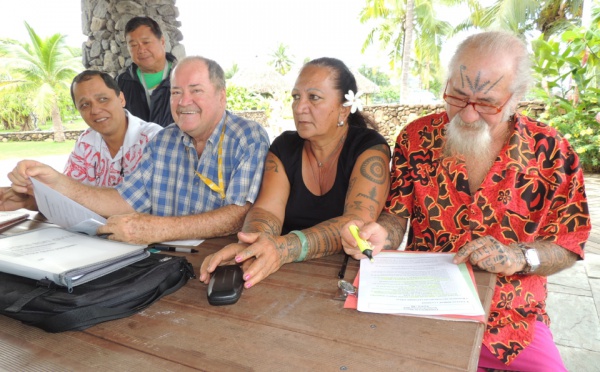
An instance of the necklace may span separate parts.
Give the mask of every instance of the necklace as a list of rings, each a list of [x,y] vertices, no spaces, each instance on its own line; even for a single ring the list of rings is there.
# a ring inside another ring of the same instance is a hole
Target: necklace
[[[323,195],[323,190],[330,190],[335,180],[335,172],[328,172],[332,164],[332,160],[336,159],[339,154],[345,139],[345,134],[340,140],[338,144],[331,154],[329,154],[323,162],[319,161],[316,157],[310,146],[310,143],[306,142],[306,146],[308,147],[307,154],[308,162],[313,180],[318,188],[318,195]],[[317,167],[314,166],[315,163]]]
[[[342,145],[345,139],[345,135],[343,136],[342,136],[339,142],[333,152],[328,155],[322,162],[317,159],[309,143],[308,147],[312,155],[316,161],[319,168],[321,168],[325,165],[330,161],[334,154],[336,154]]]

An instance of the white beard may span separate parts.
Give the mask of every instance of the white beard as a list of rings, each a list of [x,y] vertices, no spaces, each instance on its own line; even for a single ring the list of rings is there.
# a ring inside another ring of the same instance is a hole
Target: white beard
[[[489,127],[485,121],[481,119],[469,124],[462,121],[459,115],[455,115],[446,128],[446,140],[443,151],[444,155],[448,157],[455,156],[460,156],[467,160],[487,160],[491,155],[491,149],[492,139]]]

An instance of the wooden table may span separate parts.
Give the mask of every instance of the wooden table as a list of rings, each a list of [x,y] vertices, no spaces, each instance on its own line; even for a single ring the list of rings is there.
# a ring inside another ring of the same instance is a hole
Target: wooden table
[[[0,315],[0,369],[16,371],[36,370],[109,371],[180,371],[197,370],[220,371],[279,371],[288,370],[335,371],[475,371],[485,324],[366,313],[343,308],[343,301],[333,300],[337,292],[337,276],[344,256],[340,254],[322,259],[287,265],[253,288],[244,291],[240,300],[235,305],[215,307],[208,304],[205,285],[194,279],[178,291],[162,299],[142,312],[130,317],[100,324],[82,331],[51,334]],[[484,308],[489,310],[496,276],[484,272],[476,272],[475,276]],[[201,253],[187,255],[197,274],[203,258],[229,242],[231,238],[210,239],[200,246]],[[354,277],[358,268],[357,261],[350,260],[346,276],[349,281]],[[34,227],[38,222],[28,221],[12,229],[10,233]]]

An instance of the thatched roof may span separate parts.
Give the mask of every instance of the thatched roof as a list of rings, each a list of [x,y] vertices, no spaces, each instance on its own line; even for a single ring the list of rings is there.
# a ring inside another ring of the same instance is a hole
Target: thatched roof
[[[255,65],[251,66],[247,66],[240,69],[227,83],[243,87],[253,92],[274,94],[280,92],[291,90],[283,76],[273,69],[273,67],[266,65]]]
[[[358,90],[363,92],[366,94],[372,94],[379,93],[380,89],[378,85],[373,82],[363,75],[356,69],[351,68],[350,70],[354,75],[357,82]]]

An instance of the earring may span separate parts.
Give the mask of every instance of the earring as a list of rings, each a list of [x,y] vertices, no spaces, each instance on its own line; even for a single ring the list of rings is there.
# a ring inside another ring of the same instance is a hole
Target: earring
[[[344,121],[342,120],[339,122],[338,122],[337,126],[340,127],[342,127],[344,125]]]

